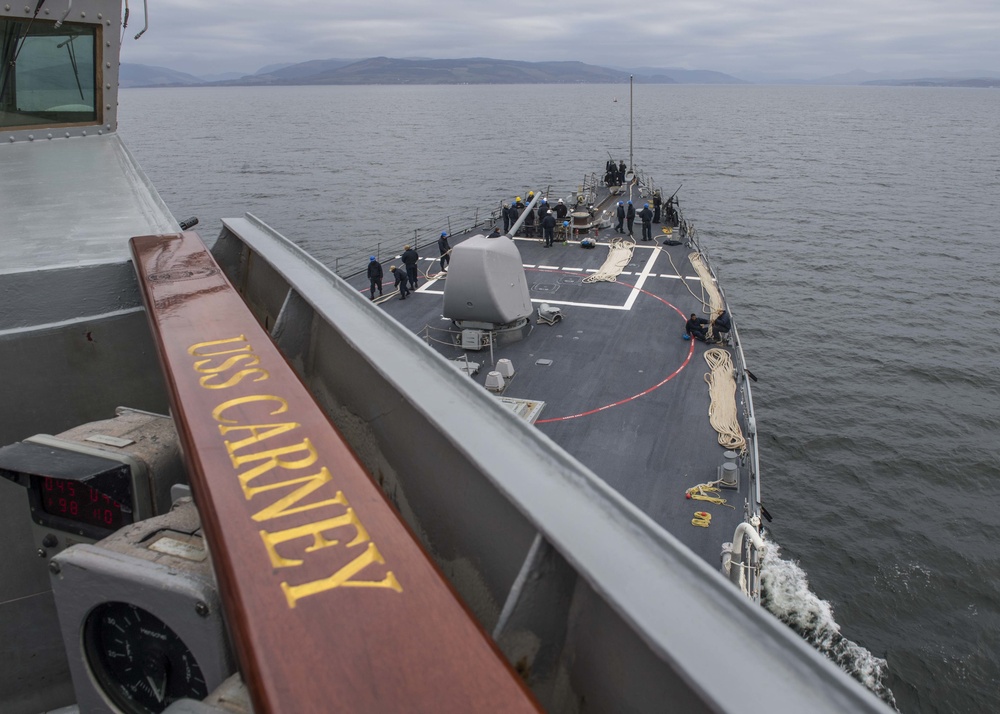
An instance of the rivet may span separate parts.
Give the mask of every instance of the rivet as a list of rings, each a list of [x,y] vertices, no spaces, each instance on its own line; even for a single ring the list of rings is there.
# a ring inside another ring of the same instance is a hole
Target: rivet
[[[24,11],[26,13],[30,13],[30,8],[27,6],[25,6]]]
[[[111,105],[109,104],[105,106],[107,112],[111,110]],[[110,125],[108,128],[110,129]]]
[[[70,132],[65,132],[65,137],[68,138],[70,137]]]
[[[34,135],[32,134],[33,135],[28,135],[29,142],[34,140]]]
[[[103,131],[102,130],[98,130],[98,135],[102,135],[103,133]]]
[[[14,136],[10,136],[9,139],[9,140],[12,144],[15,140],[15,138]]]
[[[85,130],[82,131],[82,136],[87,136],[87,131]]]
[[[112,89],[111,88],[111,86],[109,82],[105,87],[108,90]]]
[[[54,136],[50,133],[47,134],[47,139],[51,140],[53,137]]]
[[[210,607],[205,603],[200,601],[195,604],[195,610],[198,615],[202,617],[207,617],[210,613]]]
[[[50,11],[47,7],[45,10],[45,14],[47,15],[50,14]]]
[[[47,555],[47,551],[43,548],[38,548],[36,552],[37,556],[41,558],[45,558]],[[50,562],[50,570],[52,566]],[[52,571],[55,572],[59,572],[57,571]]]
[[[60,562],[52,561],[49,564],[49,569],[51,573],[55,574],[59,574],[61,571],[61,567],[59,563]]]
[[[101,19],[103,18],[103,14],[98,12],[97,19]]]
[[[111,46],[111,42],[109,41],[106,42],[106,47],[110,47]]]
[[[81,18],[85,18],[86,16],[86,12],[81,12],[80,15]]]
[[[106,65],[107,68],[111,68],[111,66],[112,66],[110,62],[107,62]]]

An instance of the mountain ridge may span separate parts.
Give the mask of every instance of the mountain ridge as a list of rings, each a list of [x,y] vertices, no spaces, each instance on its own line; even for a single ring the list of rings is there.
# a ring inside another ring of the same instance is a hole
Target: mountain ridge
[[[128,63],[121,64],[121,87],[334,85],[459,84],[590,84],[627,83],[631,74],[639,84],[752,84],[963,87],[997,87],[1000,73],[981,70],[961,72],[936,72],[927,69],[893,72],[872,72],[856,69],[849,72],[812,79],[782,79],[758,77],[750,81],[717,71],[647,67],[606,67],[575,61],[532,62],[486,58],[437,59],[421,57],[396,58],[375,57],[360,60],[339,58],[319,59],[296,63],[269,64],[252,73],[201,77],[163,67]]]

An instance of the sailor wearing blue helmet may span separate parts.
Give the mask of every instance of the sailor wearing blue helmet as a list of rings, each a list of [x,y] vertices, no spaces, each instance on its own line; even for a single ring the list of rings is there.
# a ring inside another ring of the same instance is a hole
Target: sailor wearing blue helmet
[[[641,210],[639,214],[642,226],[642,241],[652,241],[651,228],[653,216],[653,212],[650,208],[648,203],[644,203],[643,209]]]
[[[616,210],[617,224],[615,229],[619,234],[624,232],[624,222],[626,213],[623,201],[618,201]]]
[[[629,200],[626,211],[626,216],[628,232],[629,236],[633,236],[633,230],[634,222],[636,214],[635,208],[631,200]]]

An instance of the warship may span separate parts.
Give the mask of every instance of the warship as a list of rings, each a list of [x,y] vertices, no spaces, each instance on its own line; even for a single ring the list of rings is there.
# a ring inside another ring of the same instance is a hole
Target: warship
[[[559,197],[542,186],[488,210],[464,227],[343,258],[344,271],[329,268],[248,212],[206,240],[172,215],[117,134],[119,56],[129,9],[116,0],[0,6],[0,252],[0,360],[5,408],[0,419],[0,653],[0,709],[9,713],[70,712],[711,711],[883,711],[884,705],[761,608],[759,569],[764,542],[757,427],[737,324],[686,340],[689,315],[711,322],[730,307],[694,228],[671,197],[630,161],[581,178],[575,190]],[[637,208],[635,227],[617,224],[618,202]],[[410,265],[411,296],[389,284]],[[383,285],[373,287],[365,267],[376,262],[384,268]],[[641,220],[646,203],[661,209],[658,223]]]

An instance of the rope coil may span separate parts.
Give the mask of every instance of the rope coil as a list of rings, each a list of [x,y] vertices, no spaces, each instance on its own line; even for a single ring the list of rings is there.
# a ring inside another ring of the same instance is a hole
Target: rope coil
[[[692,520],[692,525],[707,528],[710,524],[712,516],[708,513],[703,511],[698,511],[694,513],[694,517]]]
[[[619,275],[629,264],[632,258],[635,244],[634,239],[625,238],[611,240],[609,253],[604,263],[598,271],[584,278],[582,283],[609,282],[616,282]]]
[[[742,452],[747,445],[738,422],[735,396],[736,388],[733,363],[728,351],[716,348],[708,350],[704,355],[711,371],[704,376],[709,386],[710,399],[709,414],[711,426],[719,433],[718,442],[727,449]]]
[[[721,489],[716,486],[718,481],[704,483],[686,489],[686,498],[696,500],[706,501],[711,503],[728,507],[735,510],[735,506],[728,504],[726,499],[710,494],[721,494]]]

